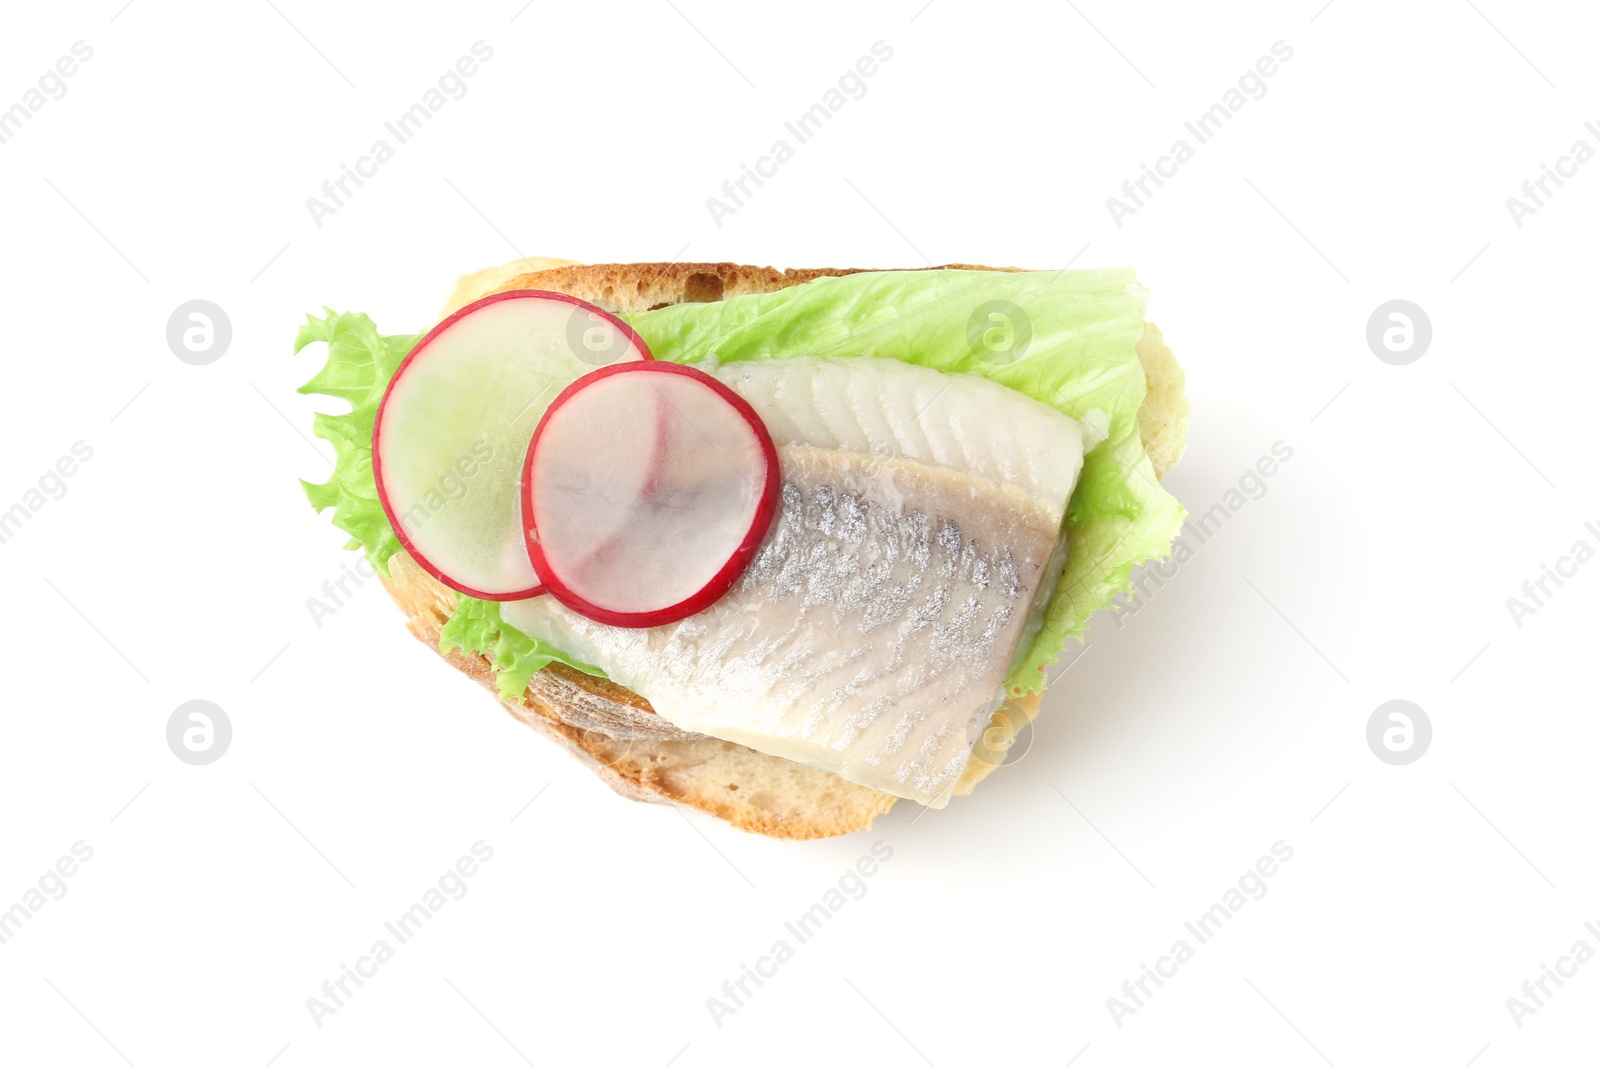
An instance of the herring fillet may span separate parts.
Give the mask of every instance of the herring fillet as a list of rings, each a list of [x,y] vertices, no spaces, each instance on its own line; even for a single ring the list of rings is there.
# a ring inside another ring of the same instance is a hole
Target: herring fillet
[[[645,697],[673,725],[838,773],[849,780],[942,808],[991,712],[1003,696],[1002,682],[1055,549],[1065,506],[1082,467],[1083,434],[1075,420],[1006,387],[971,375],[948,374],[894,360],[796,358],[705,367],[753,405],[775,438],[783,480],[780,513],[744,576],[724,598],[691,618],[651,629],[618,629],[583,618],[547,596],[503,605],[504,622],[595,665]]]

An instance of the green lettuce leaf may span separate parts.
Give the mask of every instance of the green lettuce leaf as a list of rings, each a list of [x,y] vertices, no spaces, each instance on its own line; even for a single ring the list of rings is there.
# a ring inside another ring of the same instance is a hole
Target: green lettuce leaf
[[[332,524],[352,536],[346,548],[363,548],[373,566],[386,575],[388,561],[401,547],[382,508],[373,477],[371,447],[377,410],[391,377],[420,335],[381,336],[372,320],[364,314],[337,313],[325,307],[325,318],[310,317],[299,329],[293,346],[296,353],[315,340],[328,343],[328,357],[323,369],[297,391],[303,394],[319,394],[347,401],[352,409],[344,414],[317,413],[314,418],[313,433],[333,445],[336,468],[327,483],[301,482],[303,488],[316,512],[333,508]]]
[[[459,593],[457,608],[442,629],[439,646],[441,653],[456,650],[486,655],[494,666],[500,700],[519,700],[533,675],[552,662],[562,662],[591,675],[605,677],[603,670],[577,662],[558,650],[503,623],[499,603],[480,600]]]
[[[1165,558],[1186,512],[1159,486],[1139,438],[1137,414],[1146,394],[1146,381],[1135,348],[1144,328],[1144,294],[1130,269],[1061,272],[934,271],[861,273],[708,304],[682,304],[626,316],[656,358],[684,362],[782,358],[796,355],[893,357],[947,372],[973,373],[998,381],[1089,424],[1107,428],[1107,439],[1091,449],[1067,515],[1068,560],[1031,646],[1020,655],[1006,685],[1015,694],[1039,691],[1068,639],[1081,638],[1090,616],[1129,588],[1131,567],[1151,558]]]
[[[1118,515],[1128,518],[1137,518],[1141,506],[1127,486],[1123,468],[1109,440],[1094,446],[1086,453],[1082,470],[1067,510],[1066,519],[1069,526],[1080,527],[1089,524],[1097,517]]]
[[[814,356],[893,357],[944,371],[986,376],[1077,418],[1106,438],[1090,449],[1065,519],[1068,559],[1031,645],[1017,659],[1007,684],[1013,693],[1037,692],[1068,639],[1081,638],[1089,617],[1129,588],[1131,567],[1151,558],[1165,558],[1186,513],[1159,485],[1139,438],[1137,416],[1147,385],[1134,348],[1144,328],[1144,296],[1130,270],[1050,272],[953,271],[863,273],[704,304],[683,304],[625,316],[657,358],[683,363]],[[296,351],[314,339],[329,342],[328,366],[302,389],[349,400],[350,414],[317,416],[316,433],[334,445],[338,467],[329,482],[305,487],[314,508],[334,508],[334,522],[382,568],[399,546],[379,505],[371,470],[370,444],[376,410],[384,388],[417,336],[380,336],[367,316],[328,312],[324,319],[310,318],[297,337]],[[486,655],[496,664],[503,698],[512,700],[542,666],[556,659],[595,676],[603,673],[503,624],[498,605],[461,596],[440,645]]]
[[[323,319],[311,315],[298,331],[293,349],[297,352],[316,340],[328,343],[326,365],[298,391],[304,394],[320,394],[348,402],[348,413],[315,415],[314,433],[334,446],[335,470],[326,483],[301,482],[306,495],[317,512],[333,508],[332,523],[350,535],[346,548],[363,549],[374,566],[387,575],[388,562],[401,546],[381,506],[372,470],[371,449],[377,411],[390,379],[421,335],[381,335],[368,315],[326,311]],[[486,655],[495,667],[501,699],[518,699],[534,673],[556,660],[602,678],[604,673],[501,623],[499,605],[460,595],[456,609],[441,632],[440,651],[456,649]]]

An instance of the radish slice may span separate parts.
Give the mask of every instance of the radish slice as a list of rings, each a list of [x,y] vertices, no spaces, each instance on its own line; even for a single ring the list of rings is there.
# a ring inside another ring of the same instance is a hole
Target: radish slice
[[[382,506],[398,538],[421,567],[448,586],[483,600],[512,600],[538,595],[543,589],[525,551],[518,484],[531,435],[548,406],[567,385],[596,367],[650,360],[646,346],[628,326],[597,307],[563,294],[531,290],[497,293],[462,308],[428,332],[400,365],[378,409],[373,444],[373,470]]]
[[[606,367],[574,382],[550,405],[529,446],[523,484],[527,553],[546,591],[572,610],[600,622],[621,627],[648,627],[679,620],[705,608],[723,596],[744,571],[772,523],[777,509],[780,479],[776,451],[766,427],[748,403],[710,375],[675,363],[644,362]]]

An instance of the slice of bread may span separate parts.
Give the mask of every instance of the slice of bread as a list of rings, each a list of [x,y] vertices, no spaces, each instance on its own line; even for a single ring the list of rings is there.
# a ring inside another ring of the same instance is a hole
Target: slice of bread
[[[646,701],[626,689],[555,663],[535,675],[519,700],[504,703],[509,713],[566,747],[620,794],[635,800],[679,803],[720,817],[741,829],[789,839],[818,839],[866,828],[897,799],[813,768],[734,744],[683,731],[656,716]],[[852,270],[787,270],[719,263],[581,265],[562,260],[524,259],[462,277],[440,317],[496,290],[533,288],[567,293],[614,312],[633,312],[684,302],[707,302],[743,294],[767,292]],[[1182,371],[1155,326],[1149,324],[1137,347],[1149,387],[1140,414],[1141,437],[1159,477],[1176,464],[1182,453],[1189,415]],[[410,631],[431,648],[438,649],[441,628],[454,608],[456,596],[402,552],[392,558],[384,585],[407,617]],[[1010,701],[997,712],[956,792],[966,793],[999,763],[1013,735],[1038,713],[1038,696]],[[491,664],[485,657],[451,652],[444,658],[494,692],[497,688]]]

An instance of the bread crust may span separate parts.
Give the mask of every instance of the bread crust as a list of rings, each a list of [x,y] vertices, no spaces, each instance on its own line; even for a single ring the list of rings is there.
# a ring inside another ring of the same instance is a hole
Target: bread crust
[[[780,838],[813,840],[865,829],[897,799],[806,765],[679,729],[657,716],[644,699],[624,688],[555,663],[536,674],[520,698],[502,703],[510,714],[565,747],[621,795],[638,801],[676,803],[710,813],[741,829]],[[580,265],[569,261],[524,259],[462,277],[440,317],[492,292],[529,288],[563,292],[615,312],[634,312],[684,302],[706,302],[744,294],[768,292],[820,278],[856,273],[857,269],[784,270],[727,263],[655,263]],[[1149,387],[1139,414],[1142,439],[1159,478],[1181,458],[1189,414],[1182,371],[1156,328],[1149,323],[1137,347]],[[382,583],[407,617],[408,630],[436,651],[443,625],[453,611],[456,595],[402,552],[393,557]],[[995,714],[989,739],[995,759],[974,758],[956,791],[966,794],[997,765],[1012,736],[1038,713],[1039,696],[1009,702]],[[481,654],[442,653],[453,666],[494,692],[498,688],[490,660]],[[939,269],[1006,269],[954,264]]]

